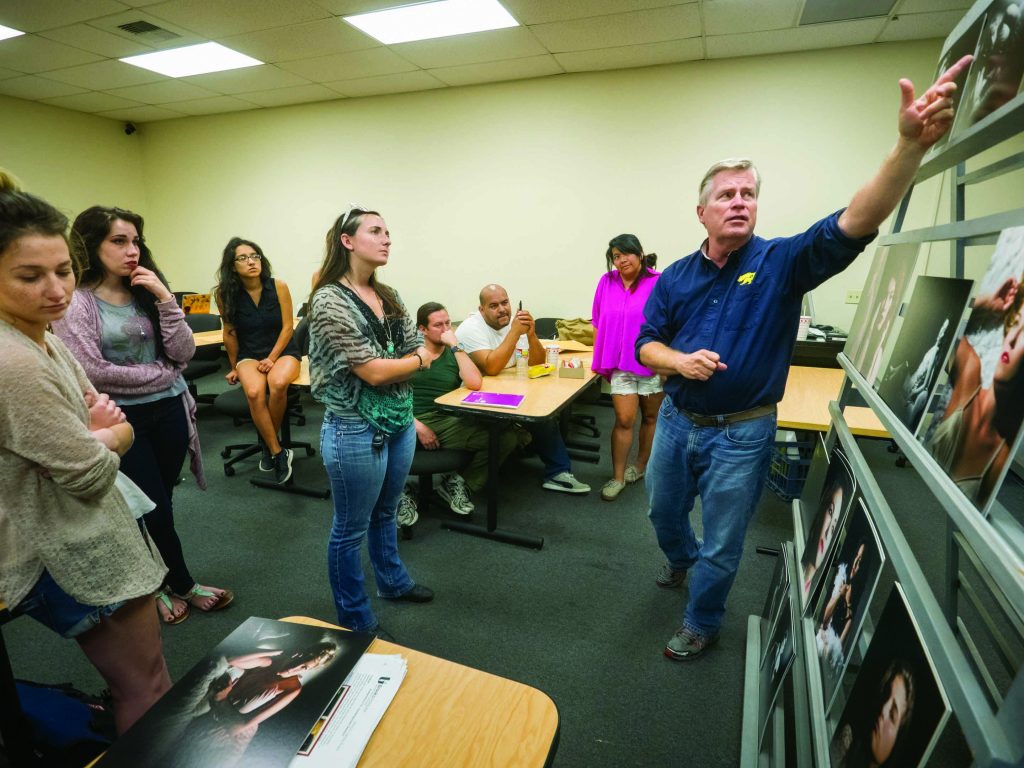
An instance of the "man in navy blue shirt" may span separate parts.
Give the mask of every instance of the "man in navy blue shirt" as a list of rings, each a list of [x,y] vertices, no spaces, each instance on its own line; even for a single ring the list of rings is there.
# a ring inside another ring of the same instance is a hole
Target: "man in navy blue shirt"
[[[953,120],[954,79],[972,60],[968,55],[945,73],[917,100],[911,82],[900,80],[899,141],[874,177],[856,193],[846,209],[830,215],[795,237],[766,240],[754,235],[761,178],[749,160],[726,160],[712,166],[700,184],[697,216],[709,235],[698,251],[666,268],[645,307],[645,321],[636,344],[637,360],[667,378],[646,480],[651,522],[667,561],[656,581],[661,587],[679,587],[689,574],[689,598],[681,626],[665,647],[665,655],[674,660],[696,659],[717,639],[728,595],[737,572],[748,522],[753,515],[766,476],[776,429],[776,404],[783,396],[803,294],[846,268],[872,239],[908,189],[927,149],[945,134]],[[701,500],[704,541],[696,538],[688,517],[698,494]]]

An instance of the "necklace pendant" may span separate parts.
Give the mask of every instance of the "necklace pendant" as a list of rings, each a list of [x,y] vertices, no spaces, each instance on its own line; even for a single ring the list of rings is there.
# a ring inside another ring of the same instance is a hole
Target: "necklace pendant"
[[[387,348],[387,352],[389,356],[393,356],[395,351],[394,344],[390,341],[389,340]]]

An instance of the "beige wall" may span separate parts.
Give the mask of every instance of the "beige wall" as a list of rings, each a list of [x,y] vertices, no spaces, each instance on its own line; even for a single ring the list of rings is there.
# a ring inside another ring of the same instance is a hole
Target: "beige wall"
[[[84,209],[94,204],[115,205],[145,211],[147,207],[139,141],[124,134],[122,124],[111,120],[41,104],[0,96],[0,166],[12,171],[28,189],[51,202],[72,218]]]

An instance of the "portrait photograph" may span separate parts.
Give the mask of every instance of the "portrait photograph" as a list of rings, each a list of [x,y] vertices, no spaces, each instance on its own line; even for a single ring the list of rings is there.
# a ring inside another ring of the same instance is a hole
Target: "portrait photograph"
[[[886,559],[885,553],[863,496],[861,496],[848,517],[842,540],[820,596],[813,617],[816,651],[820,663],[825,711],[829,711],[858,638]]]
[[[773,634],[776,625],[782,612],[783,604],[789,602],[790,586],[789,547],[785,545],[780,548],[776,561],[772,579],[762,614],[765,620],[762,624],[761,642],[762,654],[762,663],[767,653],[769,641]]]
[[[921,640],[917,626],[908,610],[901,585],[896,583],[876,624],[874,635],[861,665],[830,744],[830,763],[833,768],[914,768],[925,764],[950,714],[950,706]]]
[[[846,515],[852,505],[857,486],[849,461],[839,445],[832,450],[828,468],[814,516],[808,528],[800,560],[802,580],[801,589],[804,608],[808,610],[827,570],[837,539],[837,532],[842,529]]]
[[[771,720],[772,710],[794,659],[793,633],[794,629],[792,606],[788,599],[782,602],[781,613],[767,645],[765,654],[760,667],[759,745],[763,742],[768,724]]]
[[[1019,439],[1024,412],[1024,291],[1024,226],[1001,231],[987,271],[977,286],[965,331],[955,342],[947,364],[946,376],[919,431],[919,439],[940,467],[972,503],[984,513],[995,495],[1008,469]]]
[[[948,38],[944,44],[935,73],[936,78],[946,71],[955,63],[965,55],[976,55],[986,14],[982,13],[963,33],[954,38]],[[953,105],[957,116],[961,111],[960,107],[970,69],[961,71],[955,80],[957,87],[953,95]],[[926,160],[937,154],[949,141],[949,137],[956,129],[955,123],[950,130],[930,148],[926,156]]]
[[[880,396],[893,413],[911,432],[915,431],[924,414],[931,395],[938,381],[963,318],[974,281],[954,278],[919,276],[916,281],[896,334],[896,340],[885,371],[876,384]]]
[[[904,298],[908,290],[918,258],[919,243],[878,247],[867,278],[844,351],[847,357],[869,385],[873,385],[882,372],[885,355],[889,348],[890,338]]]
[[[813,445],[811,452],[811,461],[808,467],[800,498],[801,502],[800,506],[804,531],[808,529],[817,510],[818,503],[829,466],[829,453],[825,443],[825,433],[815,432],[811,438]]]

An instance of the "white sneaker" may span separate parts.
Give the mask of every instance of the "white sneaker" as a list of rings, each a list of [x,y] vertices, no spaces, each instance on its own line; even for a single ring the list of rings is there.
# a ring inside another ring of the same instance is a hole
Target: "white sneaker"
[[[464,479],[456,473],[450,473],[442,477],[440,485],[437,490],[438,495],[448,503],[452,512],[462,515],[467,515],[474,511],[475,507],[468,494]]]
[[[397,522],[400,527],[405,527],[414,525],[418,520],[418,512],[414,498],[404,490],[400,498],[397,510]]]
[[[589,493],[591,489],[589,485],[582,483],[576,479],[572,473],[568,472],[562,472],[557,475],[545,481],[542,485],[544,489],[568,493],[579,494]]]

